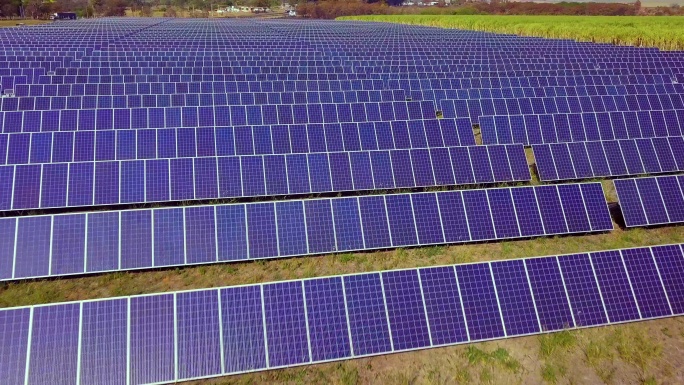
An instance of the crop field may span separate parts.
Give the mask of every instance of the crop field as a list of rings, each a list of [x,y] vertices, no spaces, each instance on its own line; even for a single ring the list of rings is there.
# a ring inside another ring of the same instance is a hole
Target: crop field
[[[516,16],[467,15],[463,16],[419,15],[383,15],[381,16],[354,16],[338,18],[341,20],[356,20],[397,23],[447,28],[452,28],[558,39],[569,39],[592,42],[645,47],[656,47],[666,50],[684,50],[684,18],[675,16]]]

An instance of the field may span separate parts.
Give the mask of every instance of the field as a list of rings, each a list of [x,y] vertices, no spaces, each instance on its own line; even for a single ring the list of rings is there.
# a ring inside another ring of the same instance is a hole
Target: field
[[[382,15],[384,16],[361,16],[343,17],[338,20],[357,20],[400,23],[448,28],[453,28],[559,39],[570,39],[600,43],[652,47],[657,47],[664,50],[684,50],[684,18],[675,16],[670,17],[660,16],[647,17],[643,16],[608,17],[598,16],[457,16]]]
[[[17,26],[18,23],[23,23],[26,25],[36,25],[41,24],[50,23],[53,21],[45,20],[40,20],[26,19],[24,20],[0,20],[0,28],[9,27],[13,27]]]

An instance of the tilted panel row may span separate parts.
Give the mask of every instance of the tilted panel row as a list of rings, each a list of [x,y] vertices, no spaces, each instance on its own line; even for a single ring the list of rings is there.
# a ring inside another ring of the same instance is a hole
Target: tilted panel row
[[[425,120],[380,122],[261,126],[212,127],[155,129],[80,131],[0,134],[0,164],[52,163],[119,160],[246,155],[255,155],[403,149],[475,145],[475,140],[469,119],[431,119]]]
[[[585,75],[578,76],[545,76],[495,77],[488,77],[457,79],[398,79],[388,80],[388,87],[394,89],[416,90],[423,89],[454,89],[487,88],[532,87],[565,86],[613,85],[634,84],[672,84],[672,78],[668,75]]]
[[[684,109],[680,110],[597,113],[496,116],[484,116],[479,119],[483,144],[500,144],[519,143],[527,145],[554,143],[625,139],[663,137],[684,135]]]
[[[296,124],[362,122],[433,119],[437,116],[433,101],[397,101],[376,103],[269,105],[235,106],[174,107],[164,108],[108,109],[86,109],[0,112],[0,133],[55,131],[95,130],[127,129],[230,126]]]
[[[192,264],[209,263],[409,246],[480,241],[577,233],[610,231],[613,227],[600,183],[525,187],[301,200],[257,203],[67,214],[0,219],[0,279],[5,280]]]
[[[396,270],[229,287],[33,306],[0,310],[0,353],[3,384],[147,384],[179,381],[347,359],[495,339],[674,316],[684,314],[684,258],[681,244],[651,247],[402,270]]]
[[[684,176],[662,176],[654,177],[615,180],[614,184],[626,227],[634,227],[684,222]]]
[[[111,96],[69,96],[17,97],[0,99],[1,111],[18,111],[80,109],[135,108],[222,106],[232,106],[296,104],[308,104],[331,103],[335,104],[352,103],[379,102],[407,101],[403,90],[377,90],[375,91],[319,91],[297,92],[249,93],[196,93],[145,95]]]
[[[374,75],[346,73],[323,73],[321,74],[250,74],[228,75],[196,74],[170,75],[141,75],[87,76],[61,76],[57,75],[51,76],[43,75],[38,78],[38,84],[78,84],[95,83],[102,84],[106,83],[115,84],[134,83],[138,82],[145,83],[154,83],[158,82],[162,83],[195,82],[247,82],[270,81],[331,81],[374,80],[381,79],[378,75]]]
[[[495,146],[441,147],[425,149],[249,156],[182,158],[129,161],[113,161],[0,166],[0,184],[5,186],[0,195],[0,211],[45,208],[74,207],[224,198],[231,198],[421,187],[527,181],[531,179],[524,150],[521,145],[493,145]]]
[[[444,89],[438,88],[411,90],[410,95],[417,100],[433,100],[440,106],[443,99],[459,99],[467,101],[467,106],[459,105],[459,112],[469,117],[469,111],[479,111],[482,116],[486,110],[493,110],[507,111],[508,107],[499,102],[493,106],[492,100],[522,98],[583,97],[589,97],[611,95],[664,95],[678,93],[684,93],[684,84],[630,84],[616,85],[564,86],[530,87],[486,88],[454,89]],[[454,108],[458,107],[454,100]],[[470,101],[481,99],[480,102]]]
[[[643,111],[658,111],[678,109],[684,109],[684,100],[678,92],[673,94],[633,95],[614,95],[571,97],[537,97],[533,98],[521,97],[502,99],[441,100],[441,107],[445,117],[469,117],[474,122],[478,122],[481,116],[514,115],[533,115],[569,113],[593,113]]]
[[[16,85],[15,90],[15,96],[93,96],[171,94],[184,93],[213,93],[278,92],[335,91],[359,91],[383,90],[388,89],[384,84],[383,80],[321,81],[274,81],[252,82],[196,82],[192,83],[180,82],[123,83],[117,84],[106,83],[66,84],[52,85],[34,84]]]
[[[540,180],[545,181],[580,179],[587,178],[675,172],[684,170],[684,137],[673,136],[674,137],[617,140],[611,141],[581,142],[535,145],[532,146]]]

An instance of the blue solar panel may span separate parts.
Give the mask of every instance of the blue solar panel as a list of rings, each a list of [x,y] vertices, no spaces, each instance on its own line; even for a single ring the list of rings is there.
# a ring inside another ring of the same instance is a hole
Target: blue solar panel
[[[628,276],[620,253],[616,251],[595,253],[590,256],[591,260],[606,309],[609,321],[614,322],[633,320],[641,318],[636,302],[630,280]]]
[[[537,306],[541,328],[544,331],[549,331],[563,329],[575,326],[574,318],[568,301],[564,282],[562,278],[558,261],[554,258],[536,258],[526,260],[525,262],[532,290]]]
[[[428,328],[421,284],[418,272],[414,270],[404,270],[402,271],[387,272],[382,274],[383,286],[387,309],[387,313],[390,325],[394,350],[400,350],[413,349],[432,345]]]
[[[451,147],[451,158],[446,148],[360,152],[353,152],[227,157],[154,159],[146,160],[30,165],[0,166],[0,171],[7,174],[8,180],[14,172],[13,198],[0,210],[102,205],[183,200],[242,197],[335,191],[431,186],[446,184],[468,184],[531,180],[522,145],[510,146],[487,146]]]
[[[344,277],[344,286],[349,318],[349,324],[354,356],[389,352],[393,350],[390,336],[386,305],[384,299],[381,277],[379,274],[368,274]]]
[[[680,114],[680,110],[671,110],[663,111],[659,110],[639,111],[637,116],[634,111],[616,111],[610,112],[610,117],[604,112],[586,111],[588,112],[574,111],[567,113],[559,113],[555,111],[546,111],[542,109],[533,113],[516,114],[503,111],[499,112],[494,111],[499,115],[475,116],[473,121],[479,121],[484,144],[498,144],[519,143],[527,145],[573,142],[596,141],[601,140],[606,141],[637,138],[652,138],[668,136],[681,136],[681,124],[674,119],[670,128],[659,125],[656,132],[652,121],[664,121],[664,112],[671,116]],[[463,116],[445,107],[445,103],[454,102],[449,100],[443,100],[442,105],[445,117],[450,118]],[[511,121],[515,117],[516,123],[512,128]]]
[[[129,334],[131,342],[129,357],[130,361],[130,377],[132,383],[144,383],[169,381],[175,378],[175,348],[174,337],[175,331],[174,320],[175,298],[173,294],[159,296],[134,298],[130,300],[129,307],[130,329]]]
[[[287,366],[310,361],[309,348],[303,292],[303,285],[301,281],[263,285],[264,317],[266,328],[266,335],[269,363],[270,367]]]
[[[536,306],[532,297],[531,289],[524,262],[520,260],[512,261],[496,262],[491,264],[492,272],[496,286],[501,311],[507,336],[521,335],[526,334],[536,333],[540,331],[540,327],[537,314]]]
[[[14,250],[6,263],[15,263],[14,274],[3,279],[15,279],[32,277],[130,269],[300,255],[343,251],[548,235],[568,232],[565,226],[567,217],[570,232],[611,231],[612,224],[601,186],[597,183],[577,185],[547,186],[456,191],[281,202],[134,210],[100,213],[64,214],[0,220],[16,236],[3,238],[0,247]],[[557,211],[544,210],[550,192]],[[60,240],[50,244],[50,236],[60,235]]]
[[[614,183],[626,227],[642,226],[680,222],[684,220],[684,215],[681,204],[684,200],[684,194],[681,186],[684,181],[681,176],[663,176],[659,177],[616,180]]]
[[[470,340],[474,341],[477,340],[489,339],[506,336],[504,330],[496,293],[496,289],[492,281],[492,277],[489,264],[483,263],[482,264],[464,265],[456,266],[456,273],[466,321],[468,326]]]
[[[558,258],[561,270],[563,275],[563,279],[572,310],[575,322],[577,326],[589,326],[593,325],[604,324],[608,322],[607,315],[597,283],[595,273],[588,254],[578,254],[573,255],[562,256]]]
[[[678,137],[635,139],[595,142],[569,143],[545,145],[534,145],[533,148],[541,180],[562,180],[598,177],[633,175],[645,173],[651,174],[665,172],[682,171],[675,162],[677,156],[673,151],[673,144],[682,140]],[[607,154],[609,167],[605,164]]]
[[[642,318],[647,318],[670,315],[671,311],[668,300],[664,291],[661,279],[651,252],[647,247],[642,249],[631,249],[622,251],[623,260],[627,271],[630,277],[630,280],[639,309]]]
[[[266,368],[268,364],[265,347],[265,332],[262,302],[261,286],[244,286],[219,290],[221,309],[221,328],[223,335],[222,344],[224,355],[224,372],[242,372]]]
[[[307,311],[307,318],[312,357],[312,361],[321,361],[341,358],[351,356],[350,330],[348,324],[345,297],[341,278],[336,277],[305,281],[304,283]]]

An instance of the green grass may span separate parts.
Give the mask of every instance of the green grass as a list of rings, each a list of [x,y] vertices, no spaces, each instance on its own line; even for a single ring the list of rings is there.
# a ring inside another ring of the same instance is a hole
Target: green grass
[[[359,20],[423,25],[447,28],[454,28],[541,37],[626,45],[656,47],[667,50],[684,50],[684,17],[674,16],[517,16],[482,15],[452,16],[430,15],[382,15],[380,16],[354,16],[338,18],[341,20]]]

